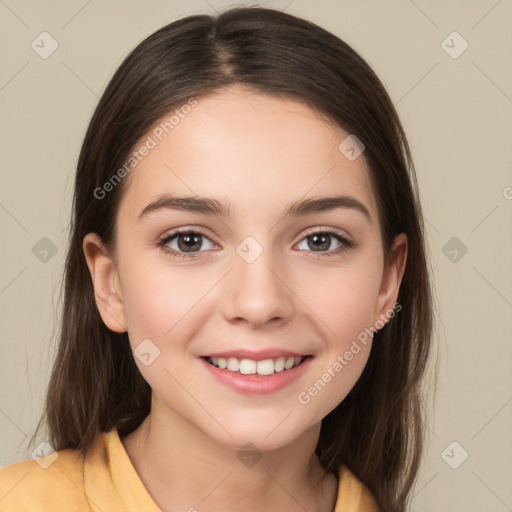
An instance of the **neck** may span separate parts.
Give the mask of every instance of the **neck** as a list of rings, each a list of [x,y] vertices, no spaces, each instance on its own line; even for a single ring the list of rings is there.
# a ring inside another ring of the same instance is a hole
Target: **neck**
[[[172,510],[198,510],[212,512],[236,509],[248,512],[266,510],[329,512],[334,510],[337,494],[337,478],[333,475],[325,473],[315,452],[321,425],[315,425],[292,443],[277,449],[264,452],[241,452],[238,448],[220,445],[181,417],[157,414],[152,407],[152,412],[136,430],[121,440],[139,476],[156,503],[164,512]]]

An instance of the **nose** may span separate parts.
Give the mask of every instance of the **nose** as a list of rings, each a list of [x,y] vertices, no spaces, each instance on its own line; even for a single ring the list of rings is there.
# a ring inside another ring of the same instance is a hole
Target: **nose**
[[[276,261],[270,251],[265,251],[254,261],[249,263],[235,253],[234,267],[230,275],[230,279],[225,281],[224,315],[228,321],[246,322],[252,326],[262,326],[271,321],[284,323],[290,319],[293,312],[293,292],[285,271],[279,270]]]

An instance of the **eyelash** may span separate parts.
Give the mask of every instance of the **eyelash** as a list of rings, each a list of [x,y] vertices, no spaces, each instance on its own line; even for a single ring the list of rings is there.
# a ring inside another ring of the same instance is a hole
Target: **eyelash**
[[[209,239],[208,235],[199,229],[195,228],[196,229],[179,229],[169,233],[165,233],[157,242],[157,246],[161,248],[166,254],[172,258],[193,259],[199,256],[203,250],[195,253],[185,253],[177,251],[166,246],[171,240],[182,234],[192,234],[201,235]],[[354,247],[355,244],[344,236],[337,232],[332,230],[312,230],[305,233],[301,241],[313,235],[318,234],[330,235],[343,244],[340,247],[336,249],[324,252],[320,250],[317,254],[328,257],[338,255],[347,251]],[[300,251],[311,252],[316,252],[314,251],[308,251],[303,249]]]

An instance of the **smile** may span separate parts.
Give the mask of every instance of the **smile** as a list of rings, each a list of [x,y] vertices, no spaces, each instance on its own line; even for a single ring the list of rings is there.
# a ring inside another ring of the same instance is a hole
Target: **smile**
[[[294,357],[280,357],[273,359],[256,360],[244,358],[240,359],[233,357],[226,358],[220,357],[206,357],[207,362],[220,369],[245,375],[253,375],[268,376],[289,370],[301,364],[308,356],[298,356]]]
[[[239,393],[246,394],[267,394],[274,393],[290,385],[305,373],[313,360],[313,355],[300,356],[295,354],[272,358],[267,355],[263,356],[257,355],[258,359],[249,359],[246,354],[237,354],[241,357],[236,357],[226,354],[222,356],[204,356],[200,358],[206,371],[216,381]]]

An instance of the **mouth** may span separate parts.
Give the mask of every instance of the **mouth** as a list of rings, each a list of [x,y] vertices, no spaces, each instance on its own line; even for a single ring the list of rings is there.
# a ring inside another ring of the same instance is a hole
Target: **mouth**
[[[302,356],[283,356],[274,358],[260,359],[258,360],[246,358],[205,356],[202,358],[209,364],[221,370],[225,370],[234,374],[243,375],[254,375],[263,377],[267,377],[279,373],[285,373],[303,364],[308,359],[312,358],[311,354]]]

